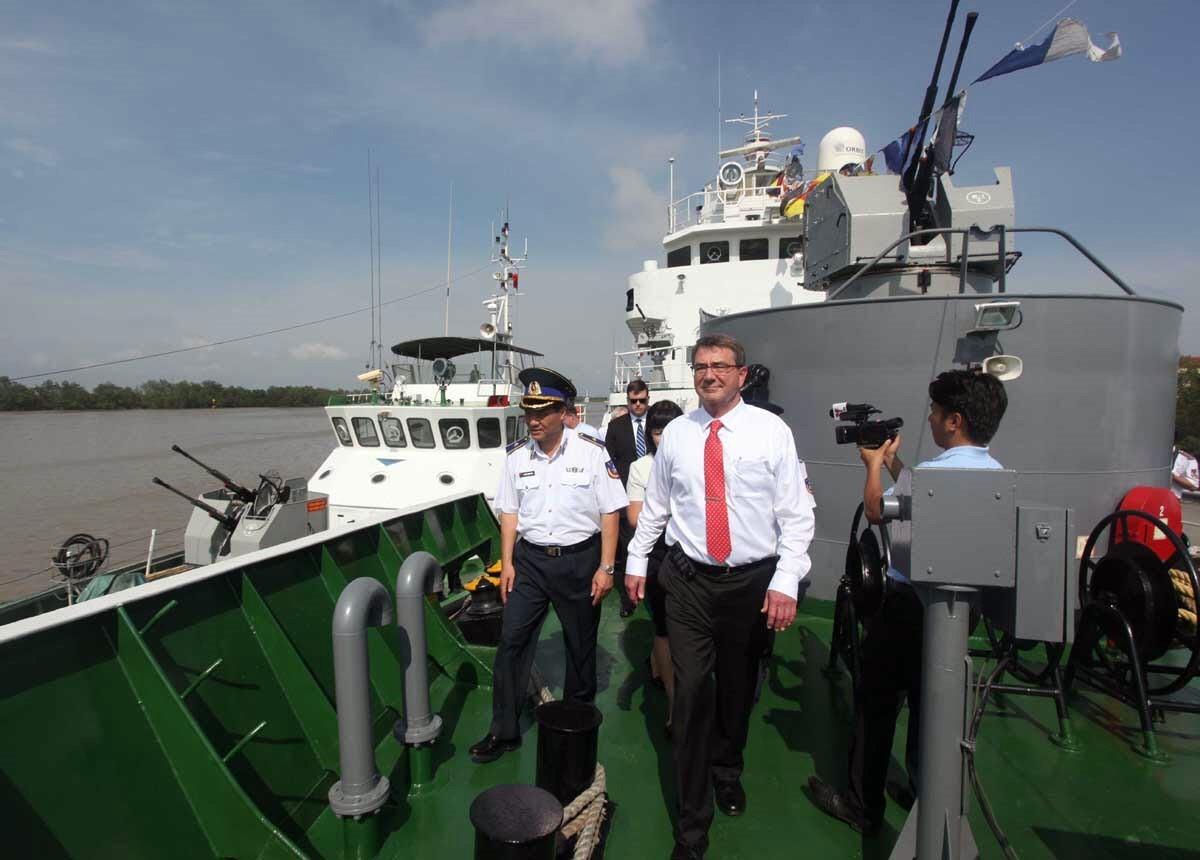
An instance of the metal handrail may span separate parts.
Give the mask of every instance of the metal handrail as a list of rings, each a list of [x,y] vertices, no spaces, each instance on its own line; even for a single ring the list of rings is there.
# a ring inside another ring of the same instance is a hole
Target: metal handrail
[[[1060,236],[1068,242],[1128,295],[1134,296],[1139,295],[1104,264],[1081,243],[1065,230],[1049,227],[1008,227],[998,225],[990,231],[978,227],[962,228],[926,228],[909,232],[901,236],[826,297],[826,301],[832,301],[858,279],[873,268],[896,248],[913,238],[930,235],[962,235],[964,244],[959,287],[960,294],[964,293],[967,268],[966,248],[972,235],[977,239],[986,239],[998,232],[997,261],[1000,265],[998,284],[999,293],[1005,293],[1007,267],[1006,234],[1011,233],[1048,233]],[[946,262],[950,263],[950,246],[946,244]]]
[[[684,227],[708,223],[722,223],[724,219],[724,207],[747,199],[754,201],[761,197],[763,211],[778,206],[782,190],[777,186],[761,186],[753,188],[740,188],[718,189],[695,192],[669,204],[667,213],[669,229],[673,232]],[[699,200],[698,206],[692,202]],[[700,212],[708,213],[701,217]]]

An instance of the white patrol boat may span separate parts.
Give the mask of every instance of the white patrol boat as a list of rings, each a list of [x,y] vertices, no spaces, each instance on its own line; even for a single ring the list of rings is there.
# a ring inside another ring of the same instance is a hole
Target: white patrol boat
[[[717,175],[703,190],[676,200],[674,196],[673,165],[666,233],[662,240],[665,251],[665,269],[655,260],[644,261],[642,270],[630,276],[625,296],[625,321],[633,337],[632,350],[616,352],[609,408],[625,405],[625,386],[635,378],[648,383],[654,400],[673,399],[686,410],[697,406],[690,367],[690,351],[704,320],[731,313],[821,301],[825,292],[804,287],[805,238],[803,216],[805,198],[834,171],[855,169],[867,159],[863,134],[846,126],[826,133],[819,147],[816,174],[806,174],[800,159],[804,148],[800,136],[773,140],[766,126],[787,114],[760,113],[758,93],[754,94],[754,116],[728,119],[726,123],[750,126],[741,145],[720,151]]]
[[[497,239],[497,292],[483,303],[489,315],[476,337],[430,337],[398,343],[392,349],[395,359],[387,370],[379,368],[359,376],[376,390],[332,398],[325,410],[338,444],[308,482],[309,489],[329,495],[329,526],[344,525],[382,512],[434,503],[461,493],[483,493],[490,503],[494,498],[508,447],[528,437],[519,402],[523,390],[517,375],[527,366],[532,366],[541,353],[513,344],[510,302],[518,293],[520,267],[527,257],[511,257],[508,246],[509,227],[505,222]]]

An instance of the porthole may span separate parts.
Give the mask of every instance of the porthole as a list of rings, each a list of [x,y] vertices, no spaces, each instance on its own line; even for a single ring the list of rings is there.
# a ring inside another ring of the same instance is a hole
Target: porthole
[[[378,473],[370,477],[371,483],[375,484],[379,484],[385,481],[387,476],[383,473]]]
[[[322,480],[326,478],[330,475],[332,470],[328,469],[322,472],[318,477],[318,480]]]
[[[438,476],[438,480],[444,485],[448,486],[453,484],[455,480],[454,476],[448,473],[443,473]]]

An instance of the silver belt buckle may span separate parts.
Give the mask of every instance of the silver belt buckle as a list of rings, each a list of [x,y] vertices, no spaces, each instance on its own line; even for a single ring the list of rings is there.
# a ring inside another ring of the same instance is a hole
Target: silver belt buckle
[[[553,557],[560,557],[562,554],[562,548],[559,546],[545,546],[544,549],[547,555]]]

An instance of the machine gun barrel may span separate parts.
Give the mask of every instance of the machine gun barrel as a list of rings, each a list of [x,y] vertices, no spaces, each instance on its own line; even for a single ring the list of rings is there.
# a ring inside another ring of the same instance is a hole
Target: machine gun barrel
[[[199,466],[212,476],[222,483],[224,488],[235,495],[241,502],[252,503],[255,499],[255,492],[235,482],[230,478],[218,470],[207,465],[185,451],[176,444],[172,444],[172,450]]]
[[[915,177],[909,191],[910,197],[909,201],[912,223],[916,223],[918,219],[917,210],[912,207],[923,207],[932,185],[934,168],[933,157],[927,157],[924,161],[914,160],[916,166]],[[943,109],[949,106],[955,94],[955,89],[967,47],[978,16],[977,12],[972,11],[968,14],[955,63],[947,90]]]
[[[905,153],[905,157],[915,149],[916,154],[904,177],[906,187],[910,189],[909,200],[910,211],[912,211],[914,202],[919,203],[911,194],[915,178],[920,153],[924,145],[925,135],[929,118],[933,110],[936,99],[941,69],[958,6],[959,0],[952,0],[932,77],[926,91],[918,122],[920,127],[914,139],[910,139],[909,146]]]
[[[203,511],[231,532],[236,529],[238,522],[237,518],[223,513],[210,505],[183,492],[155,476],[152,481],[156,484],[176,494],[194,506]]]

